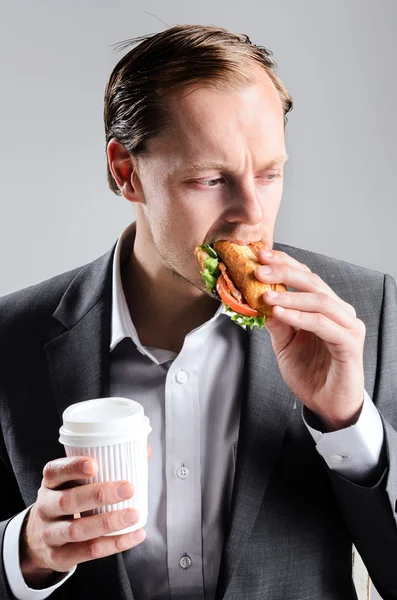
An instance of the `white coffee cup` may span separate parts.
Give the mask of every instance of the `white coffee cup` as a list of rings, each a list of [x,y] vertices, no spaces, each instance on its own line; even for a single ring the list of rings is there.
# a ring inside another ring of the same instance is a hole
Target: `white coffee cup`
[[[97,508],[84,514],[98,514],[126,508],[136,508],[139,513],[139,522],[124,529],[106,535],[116,535],[137,530],[146,525],[148,513],[148,479],[147,438],[152,429],[141,405],[137,402],[126,398],[115,397],[88,400],[71,405],[63,413],[63,424],[60,429],[59,441],[63,444],[67,457],[86,456],[94,458],[98,464],[98,470],[95,476],[80,480],[80,484],[110,481],[127,480],[134,486],[134,494],[132,498],[118,503]]]

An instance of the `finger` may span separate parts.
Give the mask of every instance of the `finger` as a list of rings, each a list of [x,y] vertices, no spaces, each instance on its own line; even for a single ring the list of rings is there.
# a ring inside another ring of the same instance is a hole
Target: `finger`
[[[149,444],[149,442],[147,446],[148,461],[149,461],[152,455],[152,448]]]
[[[50,558],[51,568],[62,573],[68,571],[77,564],[105,557],[130,549],[136,546],[146,538],[146,531],[142,528],[136,531],[124,534],[106,537],[101,537],[83,542],[68,543],[60,548],[53,548],[50,552]]]
[[[355,317],[356,313],[354,308],[338,296],[317,274],[299,269],[287,264],[281,265],[269,265],[257,267],[254,273],[258,280],[264,283],[282,283],[300,292],[307,292],[318,293],[325,292],[348,311],[351,315]]]
[[[272,318],[266,320],[265,325],[270,334],[273,348],[276,354],[277,355],[287,347],[294,337],[296,332],[294,328],[290,325],[281,321],[275,316],[270,317]],[[274,307],[273,309],[273,314],[274,316]]]
[[[55,519],[61,517],[83,512],[107,505],[120,503],[132,497],[134,493],[133,487],[130,482],[126,481],[106,482],[82,485],[70,489],[49,491],[41,497],[41,509],[43,517],[49,519]]]
[[[73,480],[85,479],[96,474],[98,466],[95,460],[89,457],[81,456],[75,457],[66,457],[53,460],[46,464],[43,470],[43,482],[44,486],[50,489],[55,489],[66,483]]]
[[[54,522],[43,531],[42,537],[46,544],[53,547],[57,547],[62,546],[68,543],[85,541],[106,535],[123,529],[137,523],[139,519],[139,515],[137,509],[128,509],[124,510],[115,510],[101,514],[74,519],[60,519]]]
[[[273,311],[277,319],[292,327],[314,333],[316,335],[327,343],[346,346],[348,339],[348,335],[352,334],[351,339],[358,336],[358,330],[347,329],[342,327],[322,314],[318,313],[312,313],[291,309],[287,309],[280,306],[274,306]]]
[[[264,300],[268,306],[279,306],[302,311],[322,314],[343,327],[351,329],[355,326],[356,319],[351,315],[337,302],[326,293],[284,292],[269,291],[264,294]]]
[[[284,252],[280,251],[272,250],[260,250],[258,254],[258,260],[262,263],[266,265],[277,265],[286,264],[291,266],[305,271],[310,272],[310,270],[308,266],[298,261],[294,258]]]

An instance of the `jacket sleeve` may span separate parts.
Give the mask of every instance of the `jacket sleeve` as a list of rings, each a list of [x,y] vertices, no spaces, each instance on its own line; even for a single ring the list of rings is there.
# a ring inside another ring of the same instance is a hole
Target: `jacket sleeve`
[[[366,566],[374,585],[384,600],[397,600],[397,517],[396,513],[397,489],[397,293],[395,281],[391,276],[385,275],[378,344],[378,359],[374,395],[373,400],[381,415],[385,437],[386,467],[377,479],[362,486],[351,482],[329,469],[328,474],[341,511],[352,536],[354,543]]]
[[[5,571],[3,558],[4,554],[4,537],[6,528],[12,517],[26,508],[19,492],[18,486],[13,473],[7,463],[5,456],[5,449],[3,440],[0,438],[0,531],[1,550],[0,563],[0,598],[3,600],[14,600],[14,597],[9,587]]]

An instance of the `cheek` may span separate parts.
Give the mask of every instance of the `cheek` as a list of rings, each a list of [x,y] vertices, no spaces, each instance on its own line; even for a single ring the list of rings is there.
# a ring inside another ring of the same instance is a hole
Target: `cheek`
[[[261,199],[263,208],[264,221],[270,223],[275,222],[280,206],[282,195],[283,189],[283,185],[282,181],[277,184],[264,189],[261,195]]]
[[[179,271],[186,271],[186,263],[195,263],[196,259],[193,253],[195,246],[203,240],[207,233],[210,217],[210,211],[195,198],[189,195],[178,193],[172,190],[163,190],[162,194],[157,194],[154,201],[147,203],[147,216],[155,243],[164,259]]]
[[[168,226],[178,230],[178,235],[191,240],[198,238],[200,241],[206,233],[211,223],[218,219],[225,205],[225,200],[221,192],[218,193],[214,191],[208,192],[199,191],[188,188],[181,190],[174,190],[171,188],[167,191],[166,206],[163,210],[162,216],[165,220]]]

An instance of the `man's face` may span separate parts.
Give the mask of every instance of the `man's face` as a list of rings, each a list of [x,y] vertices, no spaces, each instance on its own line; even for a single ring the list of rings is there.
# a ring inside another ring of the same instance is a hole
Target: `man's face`
[[[147,251],[153,253],[153,259],[197,286],[204,288],[194,250],[197,245],[224,239],[245,244],[261,239],[270,249],[273,244],[273,232],[283,190],[283,168],[286,158],[284,131],[284,116],[279,96],[266,72],[259,71],[256,83],[240,91],[220,91],[207,87],[185,89],[173,94],[168,103],[172,125],[170,132],[149,142],[147,156],[139,160],[139,172],[143,201],[138,212],[137,227],[146,230],[149,241]]]

